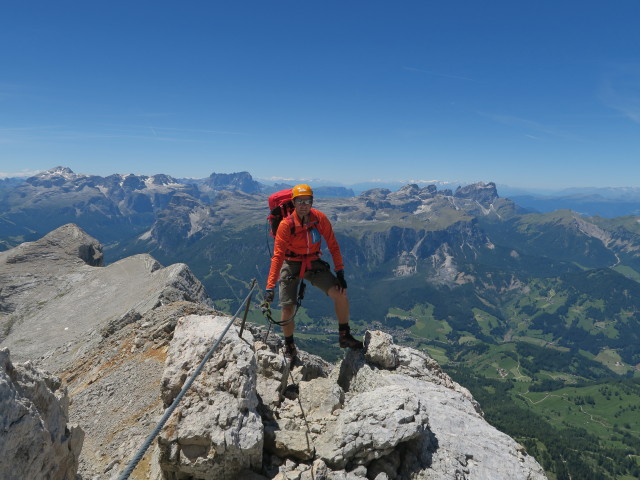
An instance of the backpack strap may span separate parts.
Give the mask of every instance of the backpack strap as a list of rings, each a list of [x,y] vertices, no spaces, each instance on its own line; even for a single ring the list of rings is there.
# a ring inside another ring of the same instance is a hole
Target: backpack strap
[[[295,235],[295,230],[296,230],[295,226],[295,222],[293,218],[293,212],[289,213],[283,216],[282,222],[286,222],[289,226],[291,236]]]
[[[297,261],[301,262],[301,266],[299,278],[303,278],[306,271],[311,269],[311,262],[314,260],[319,258],[322,253],[319,249],[317,252],[306,254],[299,254],[289,251],[285,252],[285,258],[288,260]],[[292,236],[296,234],[296,228],[293,212],[282,221],[287,221],[289,225],[291,234]],[[307,232],[312,229],[315,228],[318,222],[316,221],[312,223],[303,225],[299,232]]]

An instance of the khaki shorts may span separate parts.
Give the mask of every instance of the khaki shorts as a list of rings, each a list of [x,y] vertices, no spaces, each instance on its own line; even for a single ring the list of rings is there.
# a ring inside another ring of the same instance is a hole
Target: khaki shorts
[[[280,272],[279,297],[280,301],[280,305],[291,305],[297,303],[298,286],[301,280],[299,276],[301,268],[302,262],[296,261],[285,260]],[[337,278],[331,271],[330,265],[326,262],[320,259],[312,260],[311,268],[306,270],[303,278],[308,281],[314,286],[320,289],[326,294],[334,286],[340,286]]]

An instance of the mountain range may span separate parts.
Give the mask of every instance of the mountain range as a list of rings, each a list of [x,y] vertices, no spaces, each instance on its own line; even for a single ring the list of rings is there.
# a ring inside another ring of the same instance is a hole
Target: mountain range
[[[506,185],[498,185],[501,196],[510,198],[521,206],[535,212],[548,212],[560,209],[570,209],[587,216],[613,217],[627,215],[637,215],[640,211],[640,188],[632,187],[577,187],[558,190],[530,189],[517,188]],[[184,178],[172,179],[176,184],[195,185],[201,195],[205,196],[217,190],[230,189],[244,191],[248,193],[270,193],[293,186],[291,182],[297,183],[305,182],[314,184],[317,198],[347,197],[355,196],[369,190],[382,188],[395,191],[407,184],[415,184],[421,186],[433,185],[442,190],[452,189],[470,184],[466,182],[434,181],[402,181],[380,180],[343,185],[333,180],[290,180],[286,182],[270,179],[254,179],[248,172],[230,173],[232,174],[214,173],[206,178]],[[26,181],[27,177],[0,178],[0,197],[4,190],[8,190]],[[66,171],[73,174],[67,167],[57,167],[41,174],[45,176],[57,171]],[[128,174],[119,177],[128,177],[149,178],[149,176]],[[96,176],[80,175],[100,181],[101,177]]]
[[[590,216],[568,209],[539,213],[499,195],[495,183],[479,183],[451,189],[410,184],[394,191],[383,187],[341,196],[317,194],[316,206],[331,219],[345,259],[353,323],[358,329],[377,328],[393,335],[396,341],[429,352],[453,376],[485,401],[487,418],[538,453],[546,470],[561,478],[619,478],[616,468],[632,473],[637,468],[626,452],[640,450],[640,421],[626,392],[638,392],[640,361],[640,223],[634,214],[618,217]],[[0,248],[9,248],[72,221],[105,243],[105,262],[109,264],[136,254],[151,254],[162,264],[185,263],[202,282],[217,309],[232,312],[254,277],[264,286],[272,242],[267,232],[267,194],[284,185],[265,186],[246,173],[211,175],[208,179],[185,181],[165,176],[114,175],[107,177],[78,175],[65,168],[57,168],[0,190]],[[297,317],[299,342],[306,349],[332,361],[340,354],[329,339],[335,328],[333,314],[323,296],[310,288]],[[579,436],[585,442],[578,455],[570,448],[566,435]]]

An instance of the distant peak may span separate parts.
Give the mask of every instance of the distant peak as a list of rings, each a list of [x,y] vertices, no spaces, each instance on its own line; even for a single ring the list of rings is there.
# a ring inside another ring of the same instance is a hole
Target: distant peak
[[[255,181],[249,173],[245,171],[246,172],[240,172],[228,174],[213,172],[207,180],[207,184],[212,188],[216,190],[239,190],[248,193],[259,193],[261,190],[261,186],[259,182]]]
[[[79,175],[74,173],[70,168],[59,166],[40,173],[26,179],[26,182],[32,184],[46,187],[59,186],[64,184],[67,182],[72,182],[87,176],[85,175]]]
[[[146,182],[150,185],[175,185],[179,183],[176,179],[168,175],[164,174],[157,174],[147,178]]]
[[[73,179],[83,176],[77,174],[72,171],[69,167],[58,166],[40,173],[34,176],[37,178],[41,178],[62,177],[65,179]]]
[[[491,182],[485,184],[483,181],[462,187],[458,187],[453,196],[460,198],[470,198],[478,201],[481,203],[492,203],[495,199],[499,198],[495,183]]]
[[[56,167],[51,169],[46,171],[47,172],[43,172],[43,174],[56,175],[74,175],[74,173],[71,169],[67,167],[58,166]]]

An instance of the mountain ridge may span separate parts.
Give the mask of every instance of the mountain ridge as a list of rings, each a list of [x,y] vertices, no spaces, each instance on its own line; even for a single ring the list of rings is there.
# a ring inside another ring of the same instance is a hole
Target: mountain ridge
[[[640,189],[636,187],[575,187],[560,189],[530,189],[499,185],[498,188],[502,194],[529,210],[543,213],[565,208],[569,208],[586,216],[598,215],[609,218],[626,215],[637,214],[640,210]],[[478,182],[426,181],[420,180],[364,182],[344,185],[333,180],[305,179],[290,179],[288,184],[281,180],[267,179],[254,180],[248,172],[214,174],[204,178],[174,178],[178,183],[194,185],[203,190],[202,195],[213,195],[221,187],[237,189],[268,194],[292,186],[296,183],[311,183],[315,185],[317,197],[328,198],[356,196],[368,190],[381,189],[397,190],[408,184],[427,185],[434,185],[441,189],[452,189],[473,184]],[[25,181],[29,176],[0,178],[0,196],[3,189],[10,189]],[[71,170],[66,167],[55,167],[47,172],[59,170]],[[244,188],[239,180],[240,175],[246,177]],[[45,175],[47,171],[36,175]]]

